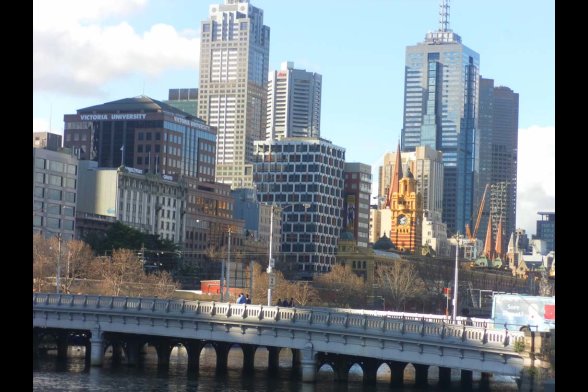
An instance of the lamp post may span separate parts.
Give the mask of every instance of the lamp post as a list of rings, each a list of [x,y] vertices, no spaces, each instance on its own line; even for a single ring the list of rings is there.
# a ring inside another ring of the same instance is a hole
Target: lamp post
[[[456,248],[455,261],[454,284],[454,290],[453,301],[452,299],[453,305],[452,322],[455,323],[456,321],[457,313],[458,291],[458,269],[459,265],[458,261],[459,247],[459,232],[457,232],[456,239]]]

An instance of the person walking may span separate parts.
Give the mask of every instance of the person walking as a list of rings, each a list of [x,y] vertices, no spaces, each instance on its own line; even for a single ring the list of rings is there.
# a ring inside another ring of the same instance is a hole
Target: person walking
[[[248,304],[251,304],[251,299],[248,293],[246,295],[246,302],[244,303]]]
[[[237,303],[241,304],[245,304],[246,303],[246,299],[243,293],[240,293],[239,298]]]

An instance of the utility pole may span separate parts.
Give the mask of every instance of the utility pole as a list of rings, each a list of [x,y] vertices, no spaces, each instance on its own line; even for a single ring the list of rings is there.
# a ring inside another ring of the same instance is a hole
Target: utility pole
[[[267,270],[269,282],[268,283],[268,295],[267,293],[268,306],[272,306],[272,290],[275,285],[275,275],[273,271],[274,261],[272,257],[273,239],[273,222],[274,210],[274,206],[272,203],[271,207],[270,218],[270,225],[269,248],[269,255],[268,266]]]
[[[226,278],[227,276],[226,283],[226,297],[227,301],[230,301],[230,281],[231,259],[231,227],[229,227],[228,232],[228,250],[227,259]]]
[[[453,309],[452,320],[453,323],[456,323],[457,312],[458,296],[458,273],[459,263],[458,259],[459,249],[459,232],[457,232],[456,239],[456,248],[455,261],[454,284]]]
[[[61,251],[61,233],[57,233],[58,243],[58,255],[57,260],[56,281],[56,291],[59,295],[60,291],[60,271]]]

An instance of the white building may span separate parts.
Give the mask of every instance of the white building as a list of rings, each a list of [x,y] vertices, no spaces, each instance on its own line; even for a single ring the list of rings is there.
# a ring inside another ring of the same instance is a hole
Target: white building
[[[183,243],[183,235],[185,222],[186,198],[187,188],[185,184],[174,180],[171,176],[156,174],[143,174],[140,169],[121,167],[117,169],[107,168],[98,168],[96,161],[80,161],[78,211],[113,217],[125,224],[146,233],[156,234],[175,243]]]
[[[321,94],[322,84],[322,75],[294,68],[294,62],[282,62],[280,70],[270,72],[268,79],[266,139],[273,139],[287,137],[320,137]]]

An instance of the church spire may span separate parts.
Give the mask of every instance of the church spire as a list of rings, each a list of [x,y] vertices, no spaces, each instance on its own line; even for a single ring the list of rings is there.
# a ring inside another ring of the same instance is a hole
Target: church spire
[[[502,260],[502,258],[504,254],[503,246],[502,219],[502,214],[499,219],[496,236],[495,251],[496,257],[500,257]]]
[[[484,248],[484,253],[485,257],[489,260],[493,260],[494,258],[494,248],[493,244],[492,227],[492,213],[490,213],[488,220],[488,226],[487,228],[485,241]]]

